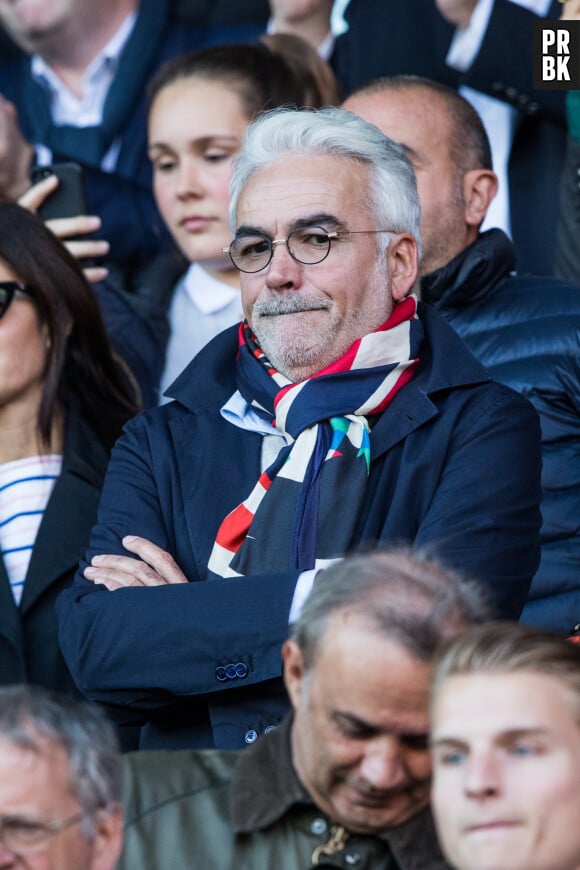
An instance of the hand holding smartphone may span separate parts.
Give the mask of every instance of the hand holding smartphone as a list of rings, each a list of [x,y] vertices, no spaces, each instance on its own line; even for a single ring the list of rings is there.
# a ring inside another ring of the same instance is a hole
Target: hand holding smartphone
[[[32,200],[21,204],[32,207],[40,217],[47,221],[50,228],[63,242],[82,267],[89,281],[96,282],[105,279],[108,270],[99,265],[97,258],[107,254],[109,246],[105,240],[95,240],[89,233],[100,226],[98,218],[89,216],[89,211],[82,168],[79,164],[72,162],[33,167],[30,173],[32,184],[35,185],[52,175],[58,178],[58,187],[46,195],[40,204],[34,201],[34,187],[22,198]]]
[[[54,164],[50,166],[36,166],[32,168],[30,175],[33,185],[51,175],[55,175],[59,180],[58,186],[37,209],[37,213],[45,220],[83,215],[88,214],[88,208],[82,168],[79,164],[72,162]]]

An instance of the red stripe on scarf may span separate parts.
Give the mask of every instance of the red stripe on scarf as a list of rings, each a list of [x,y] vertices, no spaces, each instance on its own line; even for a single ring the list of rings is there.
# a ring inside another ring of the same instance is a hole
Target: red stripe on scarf
[[[389,392],[379,404],[367,413],[375,415],[373,414],[381,413],[389,404],[397,392],[412,379],[419,363],[419,359],[414,359],[401,374]]]
[[[216,536],[216,543],[223,548],[235,554],[244,541],[254,516],[254,514],[247,508],[245,503],[241,503],[227,516],[220,526]],[[267,491],[271,485],[272,481],[265,471],[260,476],[258,483]]]
[[[417,302],[415,296],[409,296],[395,304],[389,318],[374,332],[385,331],[398,325],[406,320],[410,320],[416,317],[416,312]]]

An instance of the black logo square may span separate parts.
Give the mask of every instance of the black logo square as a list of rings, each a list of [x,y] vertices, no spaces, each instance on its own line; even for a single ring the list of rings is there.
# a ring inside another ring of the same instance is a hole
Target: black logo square
[[[548,22],[544,20],[535,22],[534,27],[534,79],[533,86],[537,89],[580,89],[580,20],[570,21],[552,21]]]

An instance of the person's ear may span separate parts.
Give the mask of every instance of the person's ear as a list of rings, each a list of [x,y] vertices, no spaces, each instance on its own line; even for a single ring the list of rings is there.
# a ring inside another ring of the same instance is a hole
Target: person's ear
[[[121,853],[123,844],[123,810],[119,804],[112,808],[99,810],[96,817],[96,824],[97,828],[93,846],[92,859],[90,870],[114,870]]]
[[[498,190],[498,179],[493,171],[485,169],[475,169],[466,172],[463,178],[463,194],[465,213],[465,224],[474,229],[478,229],[484,219],[490,205]]]
[[[391,294],[394,301],[399,301],[407,295],[416,281],[418,273],[418,250],[415,238],[409,233],[395,234],[389,245],[387,252],[387,258],[388,274],[391,287]]]
[[[285,642],[282,649],[282,654],[284,666],[283,673],[283,678],[292,706],[295,710],[299,707],[301,702],[305,670],[302,650],[296,642],[290,639]]]

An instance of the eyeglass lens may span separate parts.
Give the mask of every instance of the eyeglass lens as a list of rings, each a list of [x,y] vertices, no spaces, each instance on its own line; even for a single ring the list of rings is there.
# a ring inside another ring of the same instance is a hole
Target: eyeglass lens
[[[17,291],[24,293],[27,295],[31,295],[30,288],[26,285],[17,281],[0,281],[0,318],[3,316],[9,307]]]
[[[52,836],[79,822],[83,816],[82,812],[60,822],[53,822],[45,823],[32,819],[16,816],[10,816],[0,817],[0,838],[9,851],[22,855],[29,854],[41,851],[46,848]]]
[[[269,263],[273,255],[274,244],[284,241],[290,254],[296,261],[308,265],[313,265],[323,261],[329,254],[332,236],[322,227],[315,226],[299,228],[291,232],[286,240],[273,240],[262,234],[240,236],[233,240],[230,246],[230,256],[235,266],[243,272],[256,272],[265,268]]]

